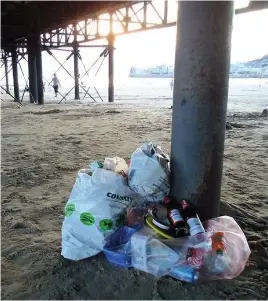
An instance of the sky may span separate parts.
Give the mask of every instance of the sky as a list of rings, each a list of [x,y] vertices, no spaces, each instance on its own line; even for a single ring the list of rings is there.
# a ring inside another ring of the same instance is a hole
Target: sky
[[[174,66],[176,38],[176,26],[163,29],[151,30],[134,34],[128,34],[123,36],[117,37],[115,44],[115,77],[117,81],[123,81],[128,78],[128,74],[131,66],[144,67],[159,65],[163,63]],[[231,63],[252,60],[263,56],[268,53],[268,41],[267,37],[268,21],[268,9],[264,10],[234,16],[232,37]],[[58,64],[44,50],[43,55],[43,73],[45,79],[50,79],[52,75],[58,68]],[[97,59],[101,51],[101,48],[80,48],[80,52],[85,66],[88,67]],[[108,66],[106,58],[96,79],[95,74],[98,67],[98,63],[93,69],[90,75],[91,79],[85,77],[83,81],[103,81],[103,85],[107,83]],[[72,86],[73,80],[62,68],[57,74],[63,84]],[[60,62],[64,62],[69,53],[54,50],[53,52]],[[176,20],[177,12],[177,7],[175,1],[170,0],[174,7],[171,11],[173,15],[169,15],[169,20]],[[68,70],[73,74],[73,60],[72,58],[64,64]],[[27,63],[23,62],[22,67],[25,72],[25,76],[27,79]],[[236,7],[244,3],[249,1],[240,0],[236,3]],[[24,83],[21,72],[19,72],[19,79],[20,83]],[[84,73],[82,64],[80,63],[80,69],[81,77]],[[97,41],[96,44],[101,44],[106,43],[106,41]],[[10,76],[10,81],[12,85],[12,76]],[[108,30],[107,26],[103,30]]]
[[[173,64],[174,60],[175,47],[176,43],[176,26],[170,28],[150,31],[118,38],[116,45],[120,54],[120,59],[126,61],[130,61],[135,65],[147,65],[160,64],[163,62]],[[268,9],[266,10],[244,14],[236,15],[233,21],[232,44],[231,63],[251,60],[262,56],[268,53]]]

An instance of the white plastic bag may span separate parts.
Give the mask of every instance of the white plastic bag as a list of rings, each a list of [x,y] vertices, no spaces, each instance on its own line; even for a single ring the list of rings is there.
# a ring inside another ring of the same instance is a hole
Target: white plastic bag
[[[155,146],[152,142],[148,142],[144,144],[133,153],[131,157],[129,169],[129,187],[140,195],[145,201],[150,202],[158,202],[163,201],[164,197],[169,194],[169,188],[170,190],[169,181],[170,170],[169,165],[169,157],[163,152],[159,146]]]
[[[78,260],[92,256],[98,253],[102,250],[105,243],[105,238],[120,226],[120,222],[125,215],[127,208],[136,203],[137,196],[134,192],[130,190],[125,179],[114,172],[100,168],[96,168],[92,175],[86,170],[80,170],[77,177],[68,201],[65,208],[65,216],[62,228],[62,255],[66,258],[74,260]]]

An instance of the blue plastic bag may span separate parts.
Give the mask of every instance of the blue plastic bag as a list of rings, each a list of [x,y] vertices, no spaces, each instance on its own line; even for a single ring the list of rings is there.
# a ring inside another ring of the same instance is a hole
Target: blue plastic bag
[[[109,263],[119,265],[123,267],[131,267],[131,250],[130,239],[132,235],[140,229],[140,227],[132,228],[127,226],[123,226],[117,230],[107,238],[107,241],[104,247],[103,251]]]

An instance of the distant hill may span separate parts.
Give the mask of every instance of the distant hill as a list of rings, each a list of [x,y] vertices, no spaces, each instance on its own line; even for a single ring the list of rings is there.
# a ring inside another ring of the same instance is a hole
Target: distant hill
[[[241,63],[231,64],[230,73],[230,77],[240,77],[242,78],[247,77],[260,78],[265,77],[263,78],[268,78],[268,54],[261,58],[246,62]]]
[[[246,62],[231,64],[230,68],[230,72],[229,76],[232,78],[268,78],[268,54],[261,58]],[[129,77],[134,78],[174,78],[174,66],[170,66],[163,64],[148,68],[136,67],[132,66],[129,73]]]
[[[258,68],[258,67],[260,68],[268,66],[268,54],[262,57],[262,58],[250,61],[245,64],[246,66],[251,67]]]

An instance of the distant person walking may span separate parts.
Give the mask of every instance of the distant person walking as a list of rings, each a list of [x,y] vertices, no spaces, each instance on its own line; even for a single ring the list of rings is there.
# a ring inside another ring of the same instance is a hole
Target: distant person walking
[[[174,85],[174,81],[173,78],[170,82],[170,88],[172,92]]]
[[[55,97],[57,97],[58,91],[59,86],[61,86],[60,83],[60,82],[57,76],[56,75],[55,73],[54,76],[51,82],[50,81],[50,85],[52,83],[54,84],[52,85],[54,89],[55,95]]]

